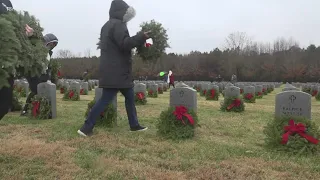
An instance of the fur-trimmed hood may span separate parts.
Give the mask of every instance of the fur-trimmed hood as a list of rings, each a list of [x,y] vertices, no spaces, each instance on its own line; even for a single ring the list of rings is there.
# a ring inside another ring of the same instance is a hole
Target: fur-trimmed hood
[[[109,9],[109,14],[110,18],[118,19],[126,23],[133,19],[135,17],[136,13],[135,9],[127,4],[127,3],[122,0],[113,0],[111,4],[110,11]]]

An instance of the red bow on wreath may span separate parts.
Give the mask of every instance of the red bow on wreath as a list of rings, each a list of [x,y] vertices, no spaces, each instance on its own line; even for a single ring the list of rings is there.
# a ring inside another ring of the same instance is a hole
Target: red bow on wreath
[[[71,90],[69,93],[69,99],[71,99],[74,95],[74,91]]]
[[[214,98],[215,96],[215,90],[213,89],[211,89],[210,94],[211,94],[210,98]]]
[[[85,94],[84,93],[84,89],[81,89],[80,92],[81,95]]]
[[[145,46],[147,48],[151,47],[153,45],[149,43],[146,43]]]
[[[143,100],[144,98],[144,94],[141,92],[139,92],[136,94],[139,100]]]
[[[149,90],[149,95],[153,95],[153,91],[151,90]]]
[[[240,93],[242,94],[243,93],[243,89],[240,89]]]
[[[316,96],[318,92],[317,90],[314,90],[312,94],[312,96]]]
[[[262,94],[262,92],[258,92],[258,96],[261,96]]]
[[[267,90],[263,89],[262,88],[262,92],[265,92]]]
[[[245,98],[249,100],[250,100],[254,97],[253,96],[251,93],[247,93],[249,94],[246,94]]]
[[[305,133],[306,129],[305,125],[301,123],[295,124],[294,120],[291,119],[288,124],[290,125],[284,127],[285,134],[282,135],[282,144],[287,144],[288,140],[290,135],[298,134],[302,137],[309,141],[309,142],[314,144],[318,144],[319,140],[318,140],[313,137],[306,134]]]
[[[206,90],[203,90],[203,94],[206,95]]]
[[[233,100],[232,104],[230,104],[227,108],[227,110],[230,110],[234,107],[239,107],[241,104],[241,100],[240,99],[237,99]]]
[[[33,101],[32,104],[33,105],[32,114],[35,118],[39,112],[40,106],[40,102],[38,101]]]
[[[186,117],[189,121],[191,125],[194,125],[194,121],[191,115],[187,113],[188,111],[186,107],[182,106],[176,106],[175,111],[172,113],[176,116],[177,120],[179,120],[185,125],[186,125],[183,119],[183,117]]]
[[[57,76],[60,77],[61,77],[61,73],[58,69]]]

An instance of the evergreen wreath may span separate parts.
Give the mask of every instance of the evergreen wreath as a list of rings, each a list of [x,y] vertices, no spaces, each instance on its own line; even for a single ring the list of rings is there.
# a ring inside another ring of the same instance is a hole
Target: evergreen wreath
[[[16,64],[16,76],[23,76],[27,75],[32,77],[41,75],[50,62],[47,59],[48,49],[44,46],[42,38],[42,33],[43,29],[40,25],[38,20],[34,16],[30,16],[28,12],[20,13],[16,11],[10,11],[10,12],[1,16],[12,23],[16,37],[17,37],[22,51],[18,55],[18,60]],[[25,29],[27,23],[34,31],[33,36],[29,37],[26,36]]]
[[[88,90],[83,88],[81,88],[80,91],[80,95],[88,95]]]
[[[158,88],[158,94],[163,94],[163,89],[159,87]]]
[[[158,92],[156,91],[151,90],[153,89],[149,89],[148,92],[148,97],[155,98],[159,97],[158,96]]]
[[[60,88],[60,94],[64,94],[67,90],[67,88],[63,86],[61,87]]]
[[[115,109],[112,104],[109,104],[109,105],[105,107],[104,111],[99,114],[101,115],[97,118],[96,125],[104,127],[108,127],[111,128],[116,126],[117,124],[117,113]],[[95,105],[96,101],[94,100],[92,100],[92,101],[88,103],[88,107],[86,112],[85,114],[85,118],[87,118],[89,114],[89,113],[94,105]]]
[[[243,112],[245,110],[245,106],[243,100],[241,98],[237,97],[227,97],[229,98],[225,98],[224,101],[221,102],[221,108],[220,106],[221,111],[234,112]]]
[[[313,90],[311,95],[314,97],[318,94],[318,91],[317,90]]]
[[[213,100],[218,101],[219,100],[219,96],[220,94],[218,90],[214,89],[210,89],[206,94],[205,97],[206,95],[206,100]]]
[[[320,137],[320,131],[316,124],[311,120],[299,117],[294,118],[286,117],[277,117],[270,121],[264,129],[265,139],[265,144],[267,148],[277,151],[281,151],[287,154],[294,155],[313,155],[319,152],[319,145],[318,140]]]
[[[306,88],[302,88],[302,91],[307,93],[310,94],[311,94],[310,91],[311,93],[311,88],[305,87]]]
[[[12,112],[17,111],[21,111],[22,109],[22,102],[20,100],[20,96],[18,92],[17,91],[13,91],[12,105],[11,110]]]
[[[27,95],[25,89],[21,86],[15,86],[14,89],[14,91],[18,93],[20,97],[26,97]]]
[[[80,95],[76,90],[75,88],[70,88],[69,90],[64,92],[63,100],[79,101],[80,99]]]
[[[198,124],[198,119],[197,115],[194,111],[190,110],[183,106],[179,106],[175,107],[170,107],[166,110],[161,113],[157,123],[157,129],[158,129],[157,133],[161,136],[165,138],[176,140],[183,139],[191,138],[194,137],[195,133],[195,128]]]
[[[52,118],[51,103],[48,98],[47,98],[43,96],[35,95],[30,104],[29,103],[29,107],[31,107],[32,113],[30,114],[31,118],[42,119],[50,119]]]
[[[200,96],[206,96],[207,90],[205,89],[200,91]]]
[[[135,104],[138,105],[145,105],[147,102],[147,100],[144,92],[139,92],[135,93]]]
[[[256,99],[262,99],[263,97],[263,93],[261,92],[256,92],[255,95]]]
[[[51,81],[56,84],[56,83],[60,77],[60,73],[61,65],[57,59],[52,59],[50,63],[51,69]]]
[[[315,97],[316,100],[319,101],[320,101],[320,93],[317,93]]]
[[[267,95],[268,93],[266,89],[264,87],[262,90],[263,95]]]
[[[141,29],[141,32],[146,32],[150,31],[151,37],[153,41],[153,45],[149,45],[147,44],[143,46],[137,48],[137,55],[139,55],[143,61],[152,61],[156,60],[162,56],[165,52],[166,48],[170,48],[170,47],[168,43],[168,39],[167,30],[163,28],[161,23],[156,22],[155,20],[151,20],[150,22],[145,22],[140,25]]]
[[[244,90],[242,89],[240,89],[240,94],[243,94],[244,92]]]
[[[255,103],[256,101],[255,95],[252,93],[247,93],[243,95],[244,102],[249,103]]]
[[[4,87],[8,87],[10,86],[7,79],[11,75],[15,73],[15,69],[17,62],[18,64],[19,55],[21,51],[21,45],[17,36],[15,32],[15,29],[12,23],[2,16],[4,16],[5,15],[0,15],[0,30],[1,28],[0,35],[0,60],[1,58],[0,65],[0,90]]]

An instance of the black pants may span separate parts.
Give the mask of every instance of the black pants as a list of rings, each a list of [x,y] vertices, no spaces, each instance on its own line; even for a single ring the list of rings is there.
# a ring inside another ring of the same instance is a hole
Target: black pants
[[[171,85],[175,88],[175,87],[174,83],[169,83],[169,87],[170,89]]]
[[[41,82],[46,82],[49,78],[49,76],[45,74],[44,74],[39,77],[38,76],[32,77],[28,77],[26,78],[29,84],[30,89],[31,91],[27,98],[26,103],[23,109],[23,111],[28,111],[29,107],[30,102],[31,104],[32,99],[36,94],[37,96],[37,88],[38,84],[43,83]]]
[[[12,76],[8,78],[8,81],[10,85],[10,87],[3,87],[0,91],[0,121],[8,112],[12,105],[13,91],[14,77]]]

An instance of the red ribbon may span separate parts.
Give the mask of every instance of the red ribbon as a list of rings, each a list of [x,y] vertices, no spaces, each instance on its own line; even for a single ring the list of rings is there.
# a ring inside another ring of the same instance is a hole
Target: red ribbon
[[[186,117],[189,121],[191,125],[194,125],[194,121],[191,115],[187,113],[189,112],[188,111],[186,107],[182,106],[176,106],[175,111],[172,113],[176,116],[177,120],[179,120],[185,125],[186,125],[183,119],[183,117]]]
[[[32,113],[35,118],[39,112],[40,104],[40,102],[38,101],[33,101],[32,104],[33,106]]]
[[[253,98],[253,94],[249,93],[247,94],[246,94],[245,98],[249,100],[251,100]]]
[[[74,95],[74,91],[71,90],[69,93],[69,99],[71,99]]]
[[[153,95],[153,91],[151,90],[150,89],[148,93],[150,94],[148,95]]]
[[[64,93],[64,88],[60,88],[60,92],[61,94]]]
[[[214,98],[215,96],[215,89],[211,89],[210,94],[211,94],[210,98]]]
[[[80,92],[81,95],[83,95],[84,91],[84,89],[81,89]]]
[[[267,90],[263,89],[262,88],[262,92],[265,92]]]
[[[230,104],[227,108],[227,110],[230,110],[234,107],[239,107],[241,104],[241,100],[240,99],[237,99],[233,100],[232,104]]]
[[[317,90],[314,90],[312,94],[312,96],[316,96],[318,92]]]
[[[136,94],[139,100],[143,100],[144,98],[144,94],[141,92],[139,92]]]
[[[57,72],[58,77],[61,77],[61,73],[58,69],[58,74]]]
[[[309,141],[310,143],[314,144],[318,144],[319,140],[318,140],[313,137],[306,134],[305,133],[306,129],[305,125],[301,123],[295,124],[294,120],[291,119],[288,124],[290,125],[284,127],[285,134],[282,135],[282,144],[287,144],[288,140],[290,135],[298,134],[302,137]]]
[[[206,90],[203,90],[203,94],[206,95]]]
[[[258,96],[262,96],[262,93],[260,92],[258,92]]]
[[[243,89],[240,89],[240,93],[242,94],[243,93]]]
[[[146,43],[145,46],[146,47],[148,48],[151,47],[152,44],[148,43]]]

